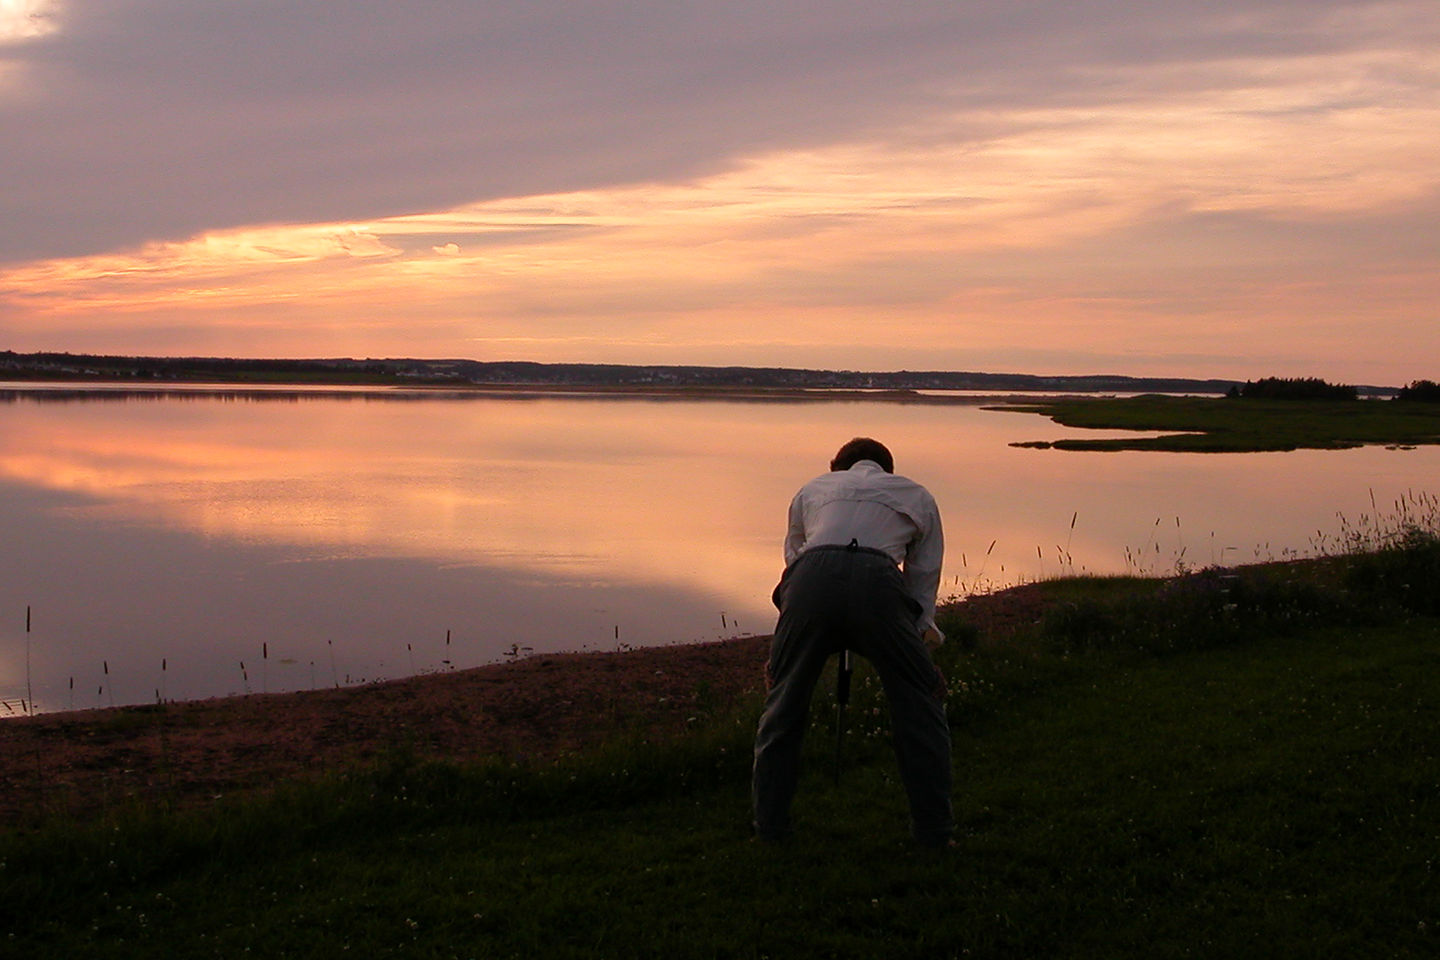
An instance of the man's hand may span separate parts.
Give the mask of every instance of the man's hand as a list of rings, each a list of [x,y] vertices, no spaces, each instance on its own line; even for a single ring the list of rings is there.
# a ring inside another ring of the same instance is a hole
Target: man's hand
[[[927,648],[933,652],[944,642],[937,628],[931,627],[926,629],[922,635],[922,640]]]

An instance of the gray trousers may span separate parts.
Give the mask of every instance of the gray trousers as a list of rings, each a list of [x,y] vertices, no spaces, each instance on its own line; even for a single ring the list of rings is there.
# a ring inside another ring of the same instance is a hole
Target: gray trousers
[[[899,568],[883,553],[863,548],[822,546],[805,551],[786,571],[773,596],[780,612],[767,667],[769,690],[755,740],[752,791],[755,831],[760,838],[775,839],[790,833],[790,807],[798,784],[801,748],[813,692],[828,657],[846,648],[867,658],[880,677],[890,709],[899,772],[909,800],[912,834],[923,844],[943,844],[954,831],[951,801],[951,745],[943,698],[943,681],[918,631],[918,605],[905,593]]]

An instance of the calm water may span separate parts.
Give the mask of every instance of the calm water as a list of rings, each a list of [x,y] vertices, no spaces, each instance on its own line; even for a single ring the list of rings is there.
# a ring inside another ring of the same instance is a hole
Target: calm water
[[[961,406],[566,398],[500,399],[395,392],[67,393],[12,393],[0,409],[0,698],[16,702],[30,688],[41,711],[324,686],[476,665],[523,653],[685,642],[772,629],[768,594],[778,573],[786,506],[796,487],[824,468],[836,445],[856,434],[876,435],[895,450],[898,470],[927,484],[940,502],[948,537],[946,590],[956,594],[1069,571],[1167,573],[1177,564],[1236,563],[1312,552],[1318,536],[1339,531],[1338,513],[1353,519],[1433,481],[1440,461],[1437,448],[1233,455],[1097,454],[1011,448],[1010,441],[1080,435],[1036,416]]]

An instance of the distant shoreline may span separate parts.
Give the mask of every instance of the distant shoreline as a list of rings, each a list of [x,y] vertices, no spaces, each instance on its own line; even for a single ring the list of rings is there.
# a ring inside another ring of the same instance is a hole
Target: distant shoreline
[[[400,358],[373,359],[321,358],[310,359],[116,356],[57,352],[21,353],[0,350],[0,380],[165,383],[247,383],[352,386],[356,385],[559,390],[755,390],[966,391],[993,394],[1023,393],[1094,394],[1176,393],[1223,394],[1242,381],[1222,378],[1140,377],[1110,374],[1057,375],[941,370],[866,371],[729,365],[566,363]],[[1394,392],[1389,388],[1359,387],[1360,392]]]
[[[524,400],[550,398],[620,400],[720,400],[754,402],[886,402],[927,405],[1035,404],[1060,401],[1074,395],[1061,393],[975,392],[927,392],[911,389],[871,389],[624,384],[612,385],[474,383],[470,384],[308,383],[184,380],[139,383],[120,379],[40,379],[0,381],[0,403],[24,399],[52,400],[141,397],[149,398],[244,395],[251,399],[372,398],[402,400],[479,398]],[[1113,395],[1087,393],[1086,397],[1105,398]]]

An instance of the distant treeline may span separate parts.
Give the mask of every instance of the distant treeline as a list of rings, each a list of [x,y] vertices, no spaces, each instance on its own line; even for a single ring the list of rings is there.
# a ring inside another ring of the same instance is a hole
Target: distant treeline
[[[1140,378],[1114,375],[1064,376],[944,371],[865,372],[773,367],[559,363],[454,359],[245,359],[190,357],[176,358],[0,351],[0,379],[187,381],[371,383],[504,386],[515,385],[546,385],[559,387],[824,389],[1100,392],[1223,393],[1237,381],[1175,378]]]
[[[934,390],[997,392],[1227,394],[1248,397],[1394,396],[1396,388],[1373,386],[1332,386],[1319,379],[1287,380],[1272,378],[1242,384],[1234,380],[1084,375],[1054,376],[966,371],[903,371],[875,372],[773,367],[551,363],[457,359],[264,359],[114,356],[47,352],[25,354],[0,350],[0,379],[96,380],[434,385],[546,385],[555,387],[658,388],[738,388],[820,390],[847,389],[903,391]]]
[[[1228,393],[1230,397],[1249,399],[1323,400],[1353,400],[1359,398],[1356,386],[1333,384],[1319,378],[1287,378],[1269,377],[1232,387]]]
[[[1402,388],[1397,395],[1395,399],[1427,402],[1440,402],[1440,384],[1430,380],[1417,380]]]
[[[1234,398],[1257,399],[1314,400],[1354,400],[1361,394],[1361,389],[1350,385],[1332,384],[1320,378],[1285,378],[1271,377],[1235,385],[1227,392],[1227,396]],[[1413,381],[1394,395],[1393,399],[1428,402],[1440,402],[1440,385],[1434,381],[1421,379]]]
[[[0,350],[0,374],[10,377],[59,377],[79,379],[195,380],[228,380],[243,381],[292,377],[298,379],[333,378],[339,375],[387,377],[394,374],[383,362],[350,360],[133,357],[49,352],[23,354]]]

